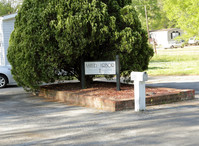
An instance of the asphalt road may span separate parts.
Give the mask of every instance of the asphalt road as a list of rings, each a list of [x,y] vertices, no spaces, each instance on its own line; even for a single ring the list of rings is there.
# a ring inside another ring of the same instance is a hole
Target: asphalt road
[[[149,77],[149,80],[146,82],[148,86],[161,87],[167,87],[181,89],[194,89],[198,94],[199,92],[199,76],[158,76],[154,77]]]
[[[196,95],[197,99],[184,102],[180,102],[173,104],[169,104],[147,107],[147,110],[143,112],[135,112],[131,110],[119,112],[106,112],[84,107],[70,106],[65,104],[48,101],[39,97],[37,97],[25,92],[21,87],[12,86],[4,89],[0,89],[0,146],[6,146],[13,145],[17,146],[34,145],[68,145],[72,146],[76,145],[87,146],[100,145],[98,146],[106,145],[104,146],[114,145],[119,146],[123,145],[127,146],[138,145],[159,145],[163,146],[174,145],[179,146],[198,145],[199,141],[198,139],[199,135],[199,101],[198,94]],[[163,84],[169,86],[169,79],[163,79],[159,78],[151,78],[147,84],[154,86],[161,85]],[[185,83],[190,88],[191,81],[186,80],[174,80],[174,78],[170,80],[172,87],[174,83],[185,87]],[[193,80],[194,86],[197,90],[199,80]]]

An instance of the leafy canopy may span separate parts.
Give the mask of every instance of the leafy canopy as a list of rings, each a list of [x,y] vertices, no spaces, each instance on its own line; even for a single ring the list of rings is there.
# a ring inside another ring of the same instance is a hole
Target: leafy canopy
[[[132,6],[134,7],[138,14],[138,16],[141,22],[144,29],[146,29],[146,13],[147,11],[147,16],[149,28],[151,30],[155,30],[165,28],[172,27],[173,25],[173,24],[166,16],[166,14],[164,10],[163,9],[163,1],[165,0],[133,0],[132,2]],[[146,6],[146,11],[145,9]]]
[[[16,12],[15,11],[15,10],[12,6],[10,1],[2,0],[0,2],[0,16],[5,15],[12,13]]]
[[[197,0],[164,0],[164,8],[167,14],[168,18],[172,21],[176,22],[177,26],[181,28],[183,30],[189,35],[192,36],[199,35],[199,13],[198,9],[199,5],[199,1]]]
[[[131,0],[52,0],[47,0],[43,1],[39,0],[24,0],[16,18],[15,28],[11,36],[9,49],[8,50],[8,59],[13,67],[12,73],[17,83],[25,88],[37,89],[40,84],[44,82],[48,83],[60,79],[62,70],[67,71],[67,75],[74,76],[80,80],[81,80],[81,59],[84,59],[85,61],[114,60],[116,55],[120,55],[121,65],[121,74],[127,75],[132,71],[142,71],[148,68],[149,59],[153,56],[153,51],[147,43],[147,36],[145,30],[142,29],[141,24],[134,9],[131,4]],[[87,80],[92,79],[93,76],[88,76]]]

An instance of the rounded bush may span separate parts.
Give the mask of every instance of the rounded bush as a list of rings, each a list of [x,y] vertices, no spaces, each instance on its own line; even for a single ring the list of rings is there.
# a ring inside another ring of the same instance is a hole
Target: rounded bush
[[[127,75],[132,71],[142,71],[147,69],[149,60],[153,55],[153,50],[148,46],[146,31],[141,28],[141,24],[139,20],[136,12],[130,4],[130,0],[52,0],[47,0],[43,1],[39,0],[25,0],[16,17],[15,27],[10,40],[10,45],[8,51],[8,59],[13,67],[12,72],[15,80],[24,88],[37,89],[40,84],[44,82],[53,82],[58,79],[60,79],[60,72],[66,71],[67,76],[73,76],[81,80],[81,59],[88,61],[94,61],[115,60],[116,55],[120,55],[121,67],[121,74]],[[87,79],[91,79],[93,77],[87,77]]]

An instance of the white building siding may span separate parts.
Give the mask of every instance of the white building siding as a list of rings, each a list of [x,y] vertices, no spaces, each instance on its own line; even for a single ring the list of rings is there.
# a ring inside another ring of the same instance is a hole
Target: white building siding
[[[159,32],[151,32],[151,36],[154,40],[155,39],[156,42],[158,46],[162,45],[162,46],[166,44],[168,41],[168,36],[167,31],[161,31]]]
[[[3,43],[4,41],[4,46],[5,56],[7,56],[7,48],[8,50],[10,36],[12,32],[14,29],[14,25],[15,19],[13,18],[14,19],[4,20],[3,23],[3,34],[4,38]],[[7,57],[5,57],[5,65],[9,65],[9,63],[7,59]]]
[[[158,46],[161,47],[168,46],[168,44],[172,41],[174,41],[174,38],[177,36],[181,36],[183,33],[183,31],[179,29],[175,28],[171,28],[173,29],[167,29],[152,31],[150,32],[151,42],[152,44],[154,39],[155,40]]]
[[[18,14],[10,14],[12,15],[8,15],[0,17],[0,66],[4,66],[9,65],[9,63],[7,59],[7,48],[8,50],[10,36],[12,32],[14,29],[15,16]]]
[[[4,59],[5,61],[5,56],[3,44],[3,30],[2,26],[3,28],[2,23],[2,17],[0,17],[0,66],[4,65],[5,63]]]

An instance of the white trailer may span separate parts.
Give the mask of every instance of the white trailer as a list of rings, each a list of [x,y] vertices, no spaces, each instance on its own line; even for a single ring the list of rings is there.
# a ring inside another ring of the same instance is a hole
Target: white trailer
[[[7,48],[8,50],[10,36],[12,32],[14,29],[15,15],[16,17],[17,13],[13,14],[11,14],[3,16],[0,17],[0,66],[5,66],[10,65],[7,59]]]
[[[176,43],[175,39],[177,36],[181,36],[183,33],[184,32],[180,29],[176,28],[173,28],[169,29],[165,29],[150,31],[150,41],[152,45],[154,41],[155,41],[158,47],[167,48],[169,48],[173,45],[171,44],[176,45],[173,43]]]

